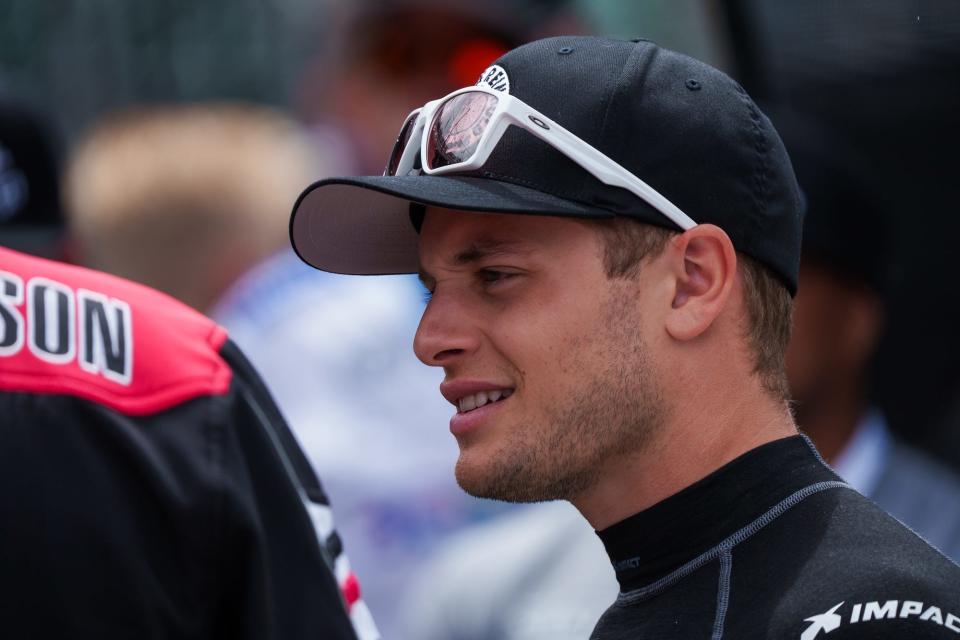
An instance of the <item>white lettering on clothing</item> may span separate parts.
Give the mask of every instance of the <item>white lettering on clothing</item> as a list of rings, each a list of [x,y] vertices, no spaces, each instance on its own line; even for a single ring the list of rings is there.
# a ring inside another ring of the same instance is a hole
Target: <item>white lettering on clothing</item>
[[[50,364],[67,365],[77,361],[83,371],[123,385],[131,384],[133,370],[133,314],[127,302],[82,288],[75,291],[66,285],[43,277],[30,278],[25,287],[22,277],[0,270],[0,357],[12,357],[23,351],[25,345],[33,356]]]

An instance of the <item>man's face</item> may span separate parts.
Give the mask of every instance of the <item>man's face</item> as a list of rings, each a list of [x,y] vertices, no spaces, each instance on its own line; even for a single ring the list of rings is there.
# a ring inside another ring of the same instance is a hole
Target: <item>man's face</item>
[[[425,364],[444,367],[443,395],[458,408],[449,425],[461,448],[456,473],[459,484],[472,495],[515,501],[531,501],[574,497],[595,484],[607,464],[642,449],[661,417],[660,401],[641,313],[643,273],[637,279],[610,279],[605,275],[600,237],[588,222],[552,217],[470,213],[429,209],[422,228],[420,244],[421,276],[432,295],[417,332],[414,351]]]

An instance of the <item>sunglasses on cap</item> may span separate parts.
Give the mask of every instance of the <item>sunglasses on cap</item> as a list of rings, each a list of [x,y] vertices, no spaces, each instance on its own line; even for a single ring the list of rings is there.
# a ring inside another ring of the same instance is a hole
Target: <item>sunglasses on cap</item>
[[[484,165],[509,126],[518,126],[549,144],[605,184],[626,189],[652,206],[684,231],[697,224],[675,205],[645,182],[595,148],[514,96],[481,86],[460,89],[411,112],[404,122],[390,156],[384,176],[399,176],[415,174],[440,175],[479,169]]]

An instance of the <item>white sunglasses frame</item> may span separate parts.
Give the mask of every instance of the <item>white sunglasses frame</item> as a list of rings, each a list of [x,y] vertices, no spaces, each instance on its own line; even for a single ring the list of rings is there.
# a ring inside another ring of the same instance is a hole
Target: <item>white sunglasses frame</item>
[[[412,173],[418,151],[421,158],[421,171],[429,176],[481,169],[509,126],[519,126],[553,147],[605,184],[626,189],[652,206],[684,231],[698,224],[659,192],[597,149],[514,96],[482,86],[474,86],[457,90],[410,113],[404,121],[400,134],[412,118],[417,117],[407,143],[401,154],[394,175],[403,176]],[[495,108],[473,154],[464,161],[435,168],[428,167],[422,160],[427,157],[428,136],[424,134],[426,123],[432,123],[439,107],[450,99],[469,92],[485,93],[498,99]]]

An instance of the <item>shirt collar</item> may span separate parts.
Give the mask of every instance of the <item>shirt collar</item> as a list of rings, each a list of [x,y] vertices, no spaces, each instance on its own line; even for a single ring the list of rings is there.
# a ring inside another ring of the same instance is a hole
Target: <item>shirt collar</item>
[[[753,449],[693,484],[649,508],[598,533],[614,566],[622,591],[629,591],[649,584],[716,545],[725,538],[758,518],[776,504],[800,489],[818,482],[837,480],[805,436],[795,436],[774,441]]]

